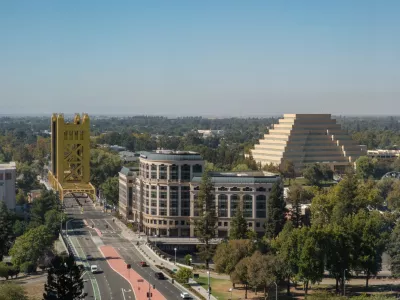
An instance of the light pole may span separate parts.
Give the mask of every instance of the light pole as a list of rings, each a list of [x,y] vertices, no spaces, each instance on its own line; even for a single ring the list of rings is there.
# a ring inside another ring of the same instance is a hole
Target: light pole
[[[274,283],[276,287],[276,300],[278,299],[278,287],[276,282],[274,282]]]
[[[175,264],[176,266],[177,254],[177,248],[176,247],[174,248],[175,254]]]
[[[192,266],[192,258],[189,258],[190,266]]]
[[[233,288],[230,288],[229,290],[231,295],[230,296],[230,300],[232,300],[232,294]]]
[[[348,269],[344,269],[343,274],[343,296],[345,296],[345,281],[346,279],[345,274],[347,270]]]
[[[210,300],[211,293],[210,288],[210,271],[207,271],[208,277],[208,300]]]

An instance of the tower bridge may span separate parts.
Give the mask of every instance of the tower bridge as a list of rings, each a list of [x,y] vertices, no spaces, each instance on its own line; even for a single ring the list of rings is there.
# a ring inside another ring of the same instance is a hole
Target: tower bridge
[[[63,114],[53,114],[51,118],[51,170],[49,171],[48,178],[53,189],[59,192],[61,202],[67,194],[82,193],[88,195],[93,201],[95,198],[95,188],[90,182],[90,122],[88,114],[82,114],[82,117],[77,113],[71,123],[65,122]]]

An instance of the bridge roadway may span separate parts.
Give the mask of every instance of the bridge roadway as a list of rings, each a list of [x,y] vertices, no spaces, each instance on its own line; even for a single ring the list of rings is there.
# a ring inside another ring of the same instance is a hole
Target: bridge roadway
[[[126,300],[131,299],[135,299],[133,292],[124,292],[131,289],[127,281],[122,278],[118,275],[110,268],[98,248],[105,245],[113,246],[125,262],[131,264],[133,270],[141,276],[145,280],[155,287],[162,295],[166,299],[180,299],[180,291],[175,284],[168,280],[159,280],[155,278],[154,274],[156,270],[151,267],[141,267],[140,262],[145,260],[132,243],[137,241],[130,241],[121,236],[121,229],[114,223],[111,215],[97,210],[89,199],[86,200],[82,198],[64,198],[65,210],[74,220],[69,222],[68,227],[68,232],[72,225],[77,232],[79,239],[79,245],[84,253],[92,255],[94,259],[90,264],[97,264],[105,273],[95,275],[102,293],[102,299],[121,299]],[[138,288],[134,282],[134,289]],[[82,204],[82,209],[77,203]]]

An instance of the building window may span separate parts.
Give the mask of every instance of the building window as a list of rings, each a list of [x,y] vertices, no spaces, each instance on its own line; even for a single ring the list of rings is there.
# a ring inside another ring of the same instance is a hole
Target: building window
[[[227,227],[228,226],[228,222],[224,222],[224,226]]]
[[[160,165],[159,168],[159,179],[167,179],[167,166],[163,165]]]
[[[218,226],[222,226],[222,222],[218,222]]]
[[[255,190],[258,192],[264,192],[267,190],[263,187],[259,187]]]
[[[231,194],[230,201],[230,217],[233,217],[235,215],[237,208],[237,207],[239,203],[239,199],[238,195],[234,194],[232,196]]]
[[[256,222],[256,227],[259,228],[260,227],[260,223],[258,222]]]
[[[0,173],[0,180],[3,180],[4,176],[3,178],[3,173]]]
[[[175,225],[179,225],[179,221],[177,220],[175,220]]]
[[[269,188],[268,191],[271,192],[271,188]]]
[[[223,194],[222,194],[218,196],[218,216],[221,217],[228,217],[228,199],[227,195]]]
[[[173,225],[173,221],[171,219],[169,222],[170,225]]]
[[[250,223],[249,221],[248,226],[250,228],[253,226],[251,221]]]
[[[252,218],[252,209],[253,203],[252,199],[253,199],[252,195],[246,194],[243,197],[243,216],[246,218]]]
[[[202,166],[198,164],[194,164],[196,165],[193,165],[193,173],[202,173]]]
[[[156,208],[152,208],[151,211],[151,215],[157,215],[157,209]]]
[[[173,165],[170,166],[170,179],[173,180],[178,180],[178,166],[173,164]]]
[[[178,200],[178,186],[170,186],[170,200]]]
[[[181,220],[181,225],[185,225],[185,221],[183,220]]]
[[[229,190],[232,191],[239,191],[241,190],[237,187],[233,187]]]
[[[11,180],[12,178],[12,174],[10,173],[5,173],[5,180]]]
[[[153,164],[151,166],[151,179],[157,179],[157,166]]]
[[[242,190],[245,191],[252,191],[253,189],[249,187],[246,187]]]
[[[183,166],[182,164],[181,171],[181,180],[186,181],[191,180],[190,175],[190,167],[191,169],[190,165],[184,164]]]
[[[266,196],[264,195],[257,195],[256,198],[256,218],[266,218]]]
[[[229,190],[225,187],[221,187],[217,189],[220,191],[225,191]]]

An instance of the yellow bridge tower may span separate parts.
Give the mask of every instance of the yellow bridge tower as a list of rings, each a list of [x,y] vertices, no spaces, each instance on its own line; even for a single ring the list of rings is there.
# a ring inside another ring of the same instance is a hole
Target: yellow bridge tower
[[[82,119],[78,113],[76,114],[72,123],[65,123],[63,114],[53,114],[51,120],[51,169],[48,175],[49,181],[55,191],[59,192],[61,201],[63,201],[65,195],[73,193],[86,193],[93,201],[95,198],[95,188],[90,182],[90,122],[88,114],[82,114]]]

